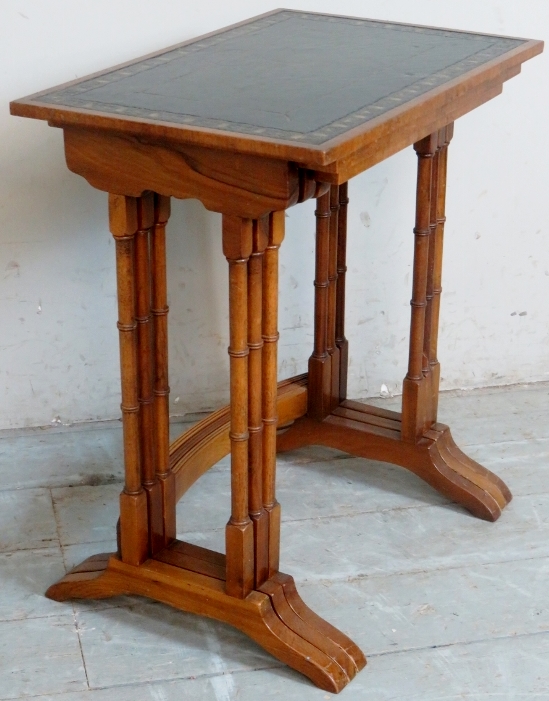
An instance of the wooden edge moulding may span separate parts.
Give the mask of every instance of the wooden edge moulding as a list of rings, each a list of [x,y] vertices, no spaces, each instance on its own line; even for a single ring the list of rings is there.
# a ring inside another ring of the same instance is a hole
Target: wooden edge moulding
[[[325,182],[321,175],[289,165],[286,173],[277,165],[270,185],[250,194],[234,183],[212,185],[206,176],[196,177],[189,193],[207,183],[211,207],[222,212],[223,251],[229,266],[230,404],[208,416],[169,445],[166,262],[166,226],[169,216],[169,196],[142,189],[142,171],[136,171],[135,191],[109,195],[110,228],[116,244],[125,477],[120,503],[118,552],[90,557],[48,590],[47,595],[57,600],[139,594],[184,610],[227,622],[247,634],[280,660],[309,677],[319,688],[338,693],[367,662],[361,650],[343,633],[315,614],[300,598],[292,577],[279,571],[281,507],[276,498],[276,453],[312,444],[329,446],[359,456],[398,465],[415,473],[434,488],[482,519],[495,521],[512,496],[500,479],[464,454],[454,443],[448,427],[436,421],[440,373],[437,356],[447,158],[453,127],[451,123],[414,143],[418,165],[409,358],[400,413],[347,399],[348,342],[345,336],[345,296],[348,182]],[[307,374],[277,382],[278,254],[284,238],[285,207],[316,196],[316,231],[314,344]],[[226,529],[226,553],[218,553],[176,539],[175,504],[198,478],[229,452],[231,456],[231,509]],[[88,148],[77,168],[97,186],[106,187],[106,171],[95,163]],[[68,129],[66,136],[70,160],[82,134]],[[160,182],[170,174],[156,169],[152,181]],[[217,170],[229,178],[228,165],[221,159]],[[148,159],[146,151],[138,151],[137,163]],[[264,176],[265,166],[249,161]],[[116,137],[100,137],[103,146]]]

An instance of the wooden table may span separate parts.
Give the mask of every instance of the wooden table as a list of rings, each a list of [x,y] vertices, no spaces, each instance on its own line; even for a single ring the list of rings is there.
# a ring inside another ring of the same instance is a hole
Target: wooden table
[[[480,518],[495,521],[512,496],[502,480],[463,454],[454,443],[448,427],[436,422],[440,371],[437,353],[447,156],[454,120],[499,94],[504,81],[519,73],[522,62],[542,52],[542,42],[287,10],[278,10],[132,62],[11,103],[12,114],[47,120],[51,126],[63,128],[67,167],[109,194],[110,228],[116,243],[125,475],[118,531],[118,553],[90,557],[46,592],[55,600],[137,594],[232,624],[323,689],[338,693],[367,662],[351,639],[313,613],[300,599],[291,576],[279,572],[280,507],[275,496],[275,452],[317,443],[405,467]],[[347,399],[348,344],[344,332],[347,180],[412,143],[419,157],[409,364],[403,387],[401,414]],[[165,232],[171,197],[199,199],[207,209],[222,213],[222,246],[229,265],[230,337],[230,406],[219,410],[169,444]],[[278,251],[284,237],[285,209],[313,197],[317,198],[314,347],[307,374],[277,383]],[[226,556],[176,539],[175,503],[202,474],[230,451],[232,506],[226,530]]]

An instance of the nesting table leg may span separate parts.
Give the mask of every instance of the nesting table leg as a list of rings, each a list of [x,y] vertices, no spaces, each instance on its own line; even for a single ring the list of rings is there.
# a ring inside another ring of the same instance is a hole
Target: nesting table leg
[[[252,220],[226,215],[223,219],[223,251],[229,263],[229,312],[230,340],[229,351],[230,359],[230,411],[231,417],[230,430],[231,452],[231,516],[226,528],[227,573],[226,588],[228,594],[244,599],[254,587],[254,540],[253,525],[248,512],[249,446],[248,419],[249,402],[248,347],[248,262],[253,248]]]
[[[128,564],[139,565],[149,556],[149,534],[147,496],[142,484],[142,454],[139,394],[139,342],[136,317],[136,269],[135,260],[136,236],[139,228],[137,199],[118,196],[109,196],[109,215],[111,231],[115,239],[119,321],[118,322],[120,350],[122,410],[125,476],[125,484],[120,499],[120,552],[122,560]]]
[[[436,133],[413,145],[418,156],[418,168],[414,254],[413,277],[413,286],[409,353],[408,372],[403,383],[402,424],[402,440],[415,442],[430,425],[428,406],[430,399],[429,376],[423,371],[430,368],[424,351],[427,338],[427,291],[432,233],[431,228],[431,199],[433,183],[433,174],[438,143],[438,134]]]
[[[122,561],[140,565],[149,555],[159,551],[175,538],[175,496],[174,481],[169,469],[169,431],[167,365],[167,328],[165,226],[169,213],[169,201],[149,192],[138,198],[111,195],[109,200],[111,229],[116,242],[122,389],[122,404],[125,458],[126,486],[121,496],[120,545]],[[139,509],[140,529],[134,524]]]
[[[433,252],[433,264],[431,314],[431,320],[429,354],[429,361],[431,374],[432,404],[432,412],[433,420],[436,421],[438,410],[438,398],[440,379],[440,364],[437,357],[440,305],[442,289],[441,285],[442,277],[443,243],[444,234],[447,170],[448,147],[453,135],[454,124],[450,124],[440,132],[437,169],[435,220],[434,236],[432,240]]]
[[[316,231],[314,319],[314,345],[313,352],[309,360],[308,373],[308,415],[318,420],[323,420],[331,411],[331,359],[328,353],[327,339],[329,276],[330,233],[330,190],[317,198],[316,219]]]
[[[226,530],[226,556],[176,539],[175,519],[176,493],[173,456],[168,443],[168,391],[166,260],[165,226],[169,216],[169,199],[147,192],[138,198],[115,195],[109,197],[110,225],[116,241],[125,473],[125,487],[121,496],[119,553],[93,555],[48,589],[47,596],[59,601],[71,598],[103,598],[123,594],[141,594],[174,607],[227,622],[246,633],[273,655],[310,678],[319,688],[338,693],[367,662],[358,647],[345,635],[312,612],[301,599],[291,577],[279,572],[280,528],[280,506],[276,499],[276,441],[279,395],[277,380],[278,306],[278,252],[284,236],[285,213],[279,210],[257,220],[223,215],[223,249],[229,265],[230,348],[230,405],[224,425],[225,410],[204,421],[204,433],[197,427],[184,434],[195,462],[189,466],[192,474],[214,455],[225,431],[231,451],[231,514]],[[293,391],[285,390],[293,411],[300,411],[304,389],[299,382]]]
[[[331,411],[337,407],[346,393],[348,353],[348,345],[344,335],[346,254],[346,226],[347,188],[346,184],[342,186],[333,185],[323,194],[317,197],[316,220],[315,301],[314,332],[314,349],[309,361],[308,400],[308,416],[322,421]]]
[[[263,506],[268,518],[267,573],[269,577],[278,572],[280,544],[280,527],[281,523],[280,506],[276,499],[276,447],[278,418],[277,413],[277,352],[279,335],[278,330],[278,299],[279,249],[285,234],[285,211],[272,212],[268,219],[268,239],[263,262],[262,329],[263,350],[262,361],[262,385],[263,467],[262,490]]]
[[[345,288],[347,268],[346,261],[347,233],[347,209],[349,201],[348,194],[348,183],[344,183],[339,186],[338,232],[337,239],[337,266],[336,295],[336,318],[335,322],[336,332],[336,344],[339,350],[340,357],[339,372],[339,403],[347,398],[348,347],[348,342],[345,336]]]
[[[340,205],[339,186],[333,185],[330,189],[330,213],[329,238],[328,285],[327,320],[327,350],[331,363],[330,411],[339,404],[340,398],[340,349],[337,343],[337,293],[338,271],[338,243],[339,229],[338,225]]]
[[[314,614],[300,598],[292,578],[279,572],[280,530],[280,506],[276,499],[277,361],[278,326],[278,251],[284,236],[284,212],[280,211],[257,221],[227,215],[223,216],[223,249],[229,263],[229,303],[231,383],[230,424],[231,456],[231,517],[227,526],[225,591],[231,598],[246,599],[255,590],[267,596],[278,623],[269,632],[277,638],[278,656],[312,678],[322,688],[340,690],[365,663],[363,654],[348,638]]]
[[[153,341],[155,337],[151,304],[151,266],[150,249],[154,223],[154,197],[153,192],[137,199],[138,230],[135,238],[136,308],[138,367],[140,451],[141,455],[142,483],[147,495],[149,544],[149,552],[155,552],[164,547],[161,485],[157,479],[155,467],[154,422],[154,346]]]
[[[249,355],[248,366],[249,386],[254,389],[248,393],[249,471],[249,513],[254,529],[254,586],[258,587],[268,578],[269,564],[268,560],[269,538],[269,516],[264,507],[263,492],[263,395],[267,388],[263,381],[263,273],[265,249],[268,243],[269,229],[268,217],[253,221],[253,235],[252,252],[248,264],[248,341]]]
[[[327,445],[355,455],[396,464],[412,471],[450,499],[459,503],[480,518],[495,521],[512,497],[506,485],[495,475],[466,456],[454,443],[448,427],[437,423],[440,368],[437,356],[437,341],[440,304],[447,152],[454,128],[451,124],[414,144],[418,157],[418,166],[412,300],[408,372],[403,383],[402,412],[395,412],[346,399],[348,350],[344,332],[347,185],[331,188],[329,209],[326,194],[317,201],[317,241],[315,287],[315,347],[309,364],[308,413],[278,435],[278,451],[284,451],[312,444]],[[339,390],[337,401],[332,403],[329,394],[333,389],[326,366],[333,346],[332,330],[334,322],[331,291],[335,276],[335,344],[339,350]]]
[[[154,223],[151,234],[150,248],[151,270],[151,310],[153,322],[153,421],[152,442],[154,449],[154,458],[157,481],[159,485],[161,521],[158,525],[159,532],[153,531],[150,536],[153,540],[152,555],[165,547],[176,538],[176,511],[175,478],[170,466],[169,407],[168,356],[168,318],[166,256],[166,225],[170,215],[170,198],[154,194]]]

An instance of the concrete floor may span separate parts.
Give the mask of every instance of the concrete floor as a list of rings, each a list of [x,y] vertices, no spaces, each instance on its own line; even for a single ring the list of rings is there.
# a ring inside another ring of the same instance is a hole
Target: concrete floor
[[[549,699],[549,384],[531,386],[442,394],[440,420],[451,425],[456,441],[467,453],[497,473],[507,482],[516,497],[495,525],[480,521],[448,502],[413,475],[392,466],[358,459],[324,448],[309,448],[279,457],[278,494],[283,510],[281,569],[295,576],[301,596],[312,608],[351,636],[367,654],[370,664],[338,697],[355,701],[474,699]],[[0,432],[0,650],[0,700],[29,696],[60,701],[271,701],[307,701],[332,697],[262,651],[257,645],[232,628],[138,598],[58,604],[43,597],[46,588],[88,555],[113,549],[121,468],[119,425],[82,428]],[[205,546],[223,549],[223,528],[229,512],[229,463],[225,458],[190,490],[178,507],[180,537]],[[379,400],[386,407],[396,400]]]

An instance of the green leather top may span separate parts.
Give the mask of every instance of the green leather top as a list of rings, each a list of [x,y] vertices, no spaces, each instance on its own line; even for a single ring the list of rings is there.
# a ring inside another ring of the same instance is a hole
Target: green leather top
[[[525,40],[294,11],[283,10],[195,41],[95,77],[34,97],[36,102],[122,116],[136,117],[295,141],[304,144],[318,145],[464,74],[522,44]]]

